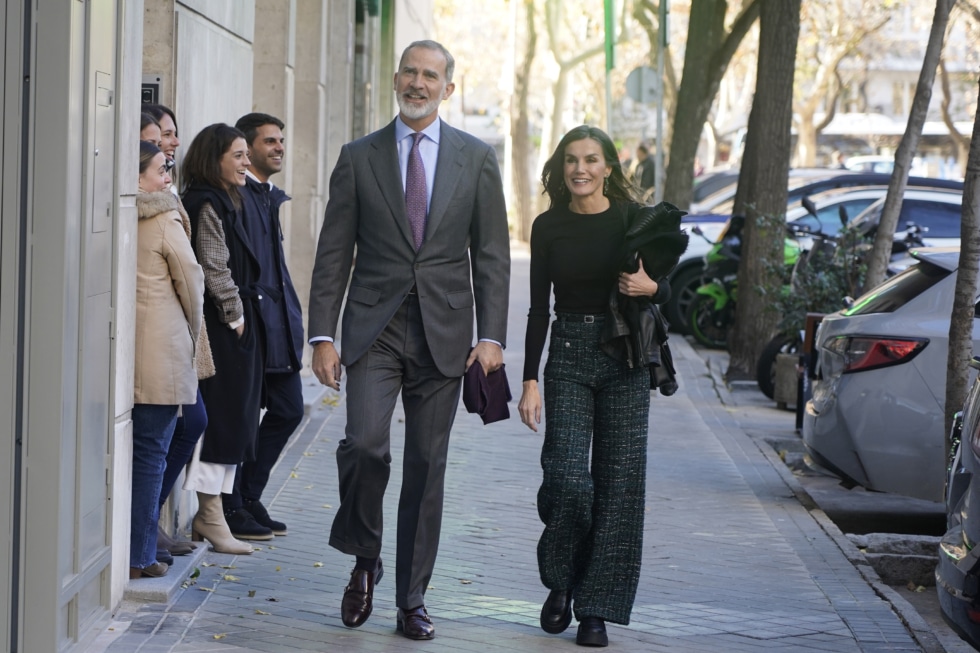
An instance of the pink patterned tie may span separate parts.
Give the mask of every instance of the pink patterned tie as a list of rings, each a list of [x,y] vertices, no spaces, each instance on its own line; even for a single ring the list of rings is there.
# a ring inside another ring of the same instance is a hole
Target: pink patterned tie
[[[419,144],[424,134],[416,131],[413,135],[414,140],[409,155],[406,176],[406,188],[405,192],[407,213],[413,236],[415,249],[419,249],[423,241],[427,211],[427,196],[425,172],[419,148]]]

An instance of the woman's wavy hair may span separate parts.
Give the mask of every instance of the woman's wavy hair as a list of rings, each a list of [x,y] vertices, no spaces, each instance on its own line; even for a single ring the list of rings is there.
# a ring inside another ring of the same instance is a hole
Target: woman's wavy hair
[[[139,173],[142,174],[146,171],[154,157],[162,151],[155,145],[147,141],[139,141],[139,147],[140,151],[139,160]]]
[[[565,183],[563,170],[565,151],[569,144],[589,137],[600,144],[606,165],[611,166],[611,172],[608,178],[608,185],[603,192],[611,201],[636,201],[632,184],[626,178],[620,162],[617,149],[611,138],[601,129],[587,125],[581,125],[572,129],[563,136],[555,151],[545,164],[541,177],[544,192],[550,199],[550,208],[567,205],[571,199],[571,195]]]
[[[240,205],[240,194],[237,186],[228,188],[221,178],[220,160],[237,138],[246,139],[243,132],[224,123],[215,123],[204,128],[194,138],[185,155],[182,165],[183,191],[197,184],[227,191],[236,207]]]

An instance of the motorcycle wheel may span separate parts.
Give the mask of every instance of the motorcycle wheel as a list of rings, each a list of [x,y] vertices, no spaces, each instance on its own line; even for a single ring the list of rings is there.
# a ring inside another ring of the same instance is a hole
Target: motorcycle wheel
[[[687,322],[691,334],[697,342],[709,348],[722,349],[726,348],[728,334],[731,324],[731,310],[728,306],[720,313],[716,311],[714,298],[704,295],[698,295],[689,305]]]
[[[756,374],[759,387],[765,396],[770,399],[774,398],[776,367],[776,358],[779,353],[795,354],[801,351],[802,343],[798,336],[785,333],[781,333],[768,342],[762,351],[757,366]]]
[[[684,334],[688,332],[689,328],[686,319],[691,304],[696,296],[696,290],[702,284],[703,265],[698,264],[689,266],[678,271],[670,282],[672,294],[664,308],[664,313],[672,332]]]

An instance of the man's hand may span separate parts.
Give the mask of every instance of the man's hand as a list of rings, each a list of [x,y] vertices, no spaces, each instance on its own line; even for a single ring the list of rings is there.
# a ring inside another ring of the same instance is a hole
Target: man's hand
[[[341,365],[339,356],[333,342],[327,341],[320,341],[315,344],[313,348],[312,370],[321,384],[339,391],[341,375]]]
[[[486,375],[500,368],[503,363],[502,348],[493,342],[481,341],[471,351],[464,367],[468,370],[474,361],[479,361]]]
[[[541,420],[541,400],[537,380],[528,380],[523,382],[523,390],[518,409],[522,422],[529,427],[532,431],[537,432],[537,426]]]

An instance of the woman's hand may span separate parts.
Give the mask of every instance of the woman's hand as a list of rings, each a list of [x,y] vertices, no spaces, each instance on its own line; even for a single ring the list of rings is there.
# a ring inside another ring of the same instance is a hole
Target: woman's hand
[[[519,412],[523,423],[529,427],[532,431],[537,432],[537,424],[540,424],[541,418],[541,402],[537,380],[527,380],[523,382],[523,390],[521,398],[519,402]]]
[[[619,292],[625,295],[636,297],[644,296],[651,297],[656,294],[659,288],[658,283],[649,277],[645,272],[643,266],[641,259],[639,262],[639,269],[636,273],[630,274],[622,271],[619,276],[618,285]]]

